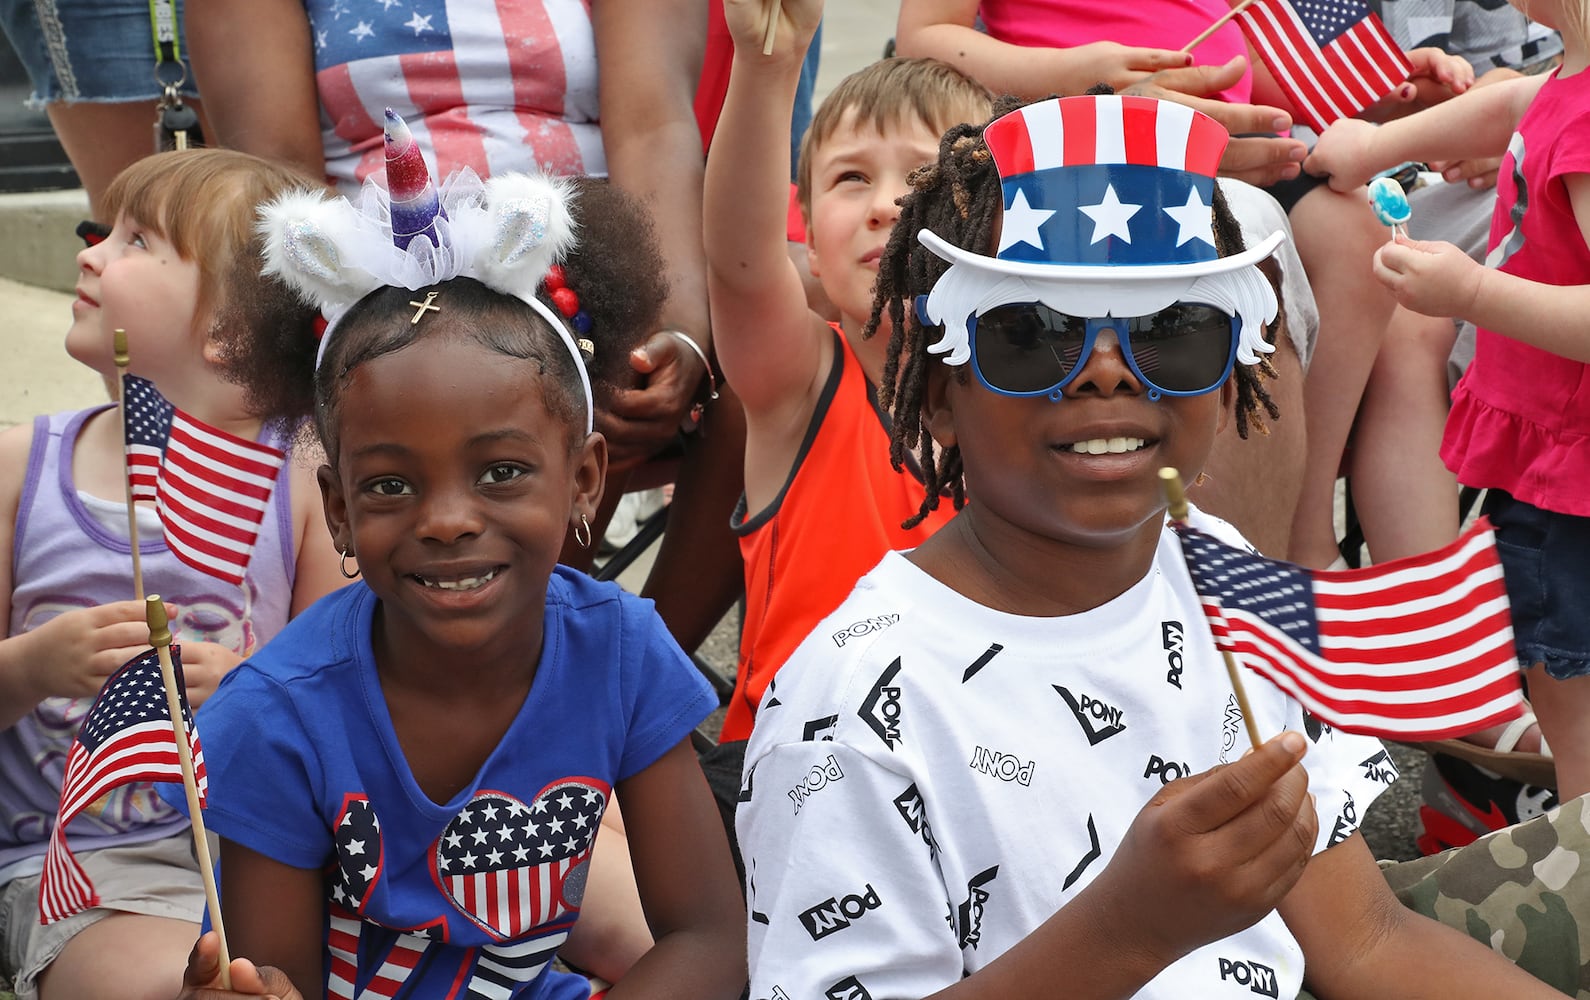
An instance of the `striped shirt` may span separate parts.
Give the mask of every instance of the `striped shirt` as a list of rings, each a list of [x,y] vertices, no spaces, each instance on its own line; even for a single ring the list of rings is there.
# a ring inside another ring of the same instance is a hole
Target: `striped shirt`
[[[407,121],[434,174],[440,179],[467,166],[483,177],[511,170],[542,169],[556,174],[606,174],[598,116],[596,50],[588,0],[305,0],[313,37],[327,175],[347,194],[355,193],[367,175],[379,175],[384,162],[382,111],[389,106]]]

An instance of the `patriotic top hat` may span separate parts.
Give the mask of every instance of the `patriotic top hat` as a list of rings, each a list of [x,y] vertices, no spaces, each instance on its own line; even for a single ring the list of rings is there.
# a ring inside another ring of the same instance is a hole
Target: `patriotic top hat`
[[[1216,120],[1180,104],[1141,97],[1102,95],[1052,99],[1020,108],[990,123],[982,133],[1003,184],[1003,214],[996,256],[955,246],[926,228],[917,237],[926,248],[952,265],[924,301],[924,319],[945,326],[945,339],[932,348],[953,365],[968,359],[965,319],[1000,304],[1037,300],[1075,316],[1144,315],[1185,299],[1217,305],[1244,319],[1239,359],[1249,364],[1272,348],[1262,339],[1262,325],[1275,315],[1274,292],[1254,264],[1273,253],[1285,235],[1276,231],[1251,248],[1222,258],[1215,247],[1212,204],[1216,170],[1230,136]]]

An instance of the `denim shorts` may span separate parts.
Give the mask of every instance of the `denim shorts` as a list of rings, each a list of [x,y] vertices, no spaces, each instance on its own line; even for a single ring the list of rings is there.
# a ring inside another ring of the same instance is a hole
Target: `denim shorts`
[[[25,67],[33,89],[27,105],[36,110],[53,103],[120,103],[156,99],[162,94],[163,84],[184,79],[181,92],[186,99],[198,96],[185,57],[180,72],[176,63],[162,65],[158,84],[148,0],[0,0],[0,25]],[[175,0],[175,19],[181,29],[183,0]]]
[[[1482,509],[1494,526],[1512,613],[1517,653],[1522,667],[1544,662],[1547,673],[1558,681],[1590,674],[1590,518],[1548,512],[1516,499],[1501,490],[1489,490]]]

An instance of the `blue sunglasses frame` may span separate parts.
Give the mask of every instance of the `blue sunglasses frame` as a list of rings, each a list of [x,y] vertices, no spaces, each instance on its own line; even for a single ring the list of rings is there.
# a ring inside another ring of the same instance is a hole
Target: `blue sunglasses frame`
[[[998,394],[1013,397],[1027,397],[1043,395],[1056,402],[1064,398],[1064,390],[1087,365],[1100,331],[1106,329],[1114,331],[1128,366],[1138,380],[1148,388],[1148,397],[1155,401],[1163,396],[1186,397],[1204,395],[1217,390],[1227,381],[1233,371],[1240,337],[1241,319],[1229,314],[1230,336],[1226,359],[1219,377],[1208,387],[1190,391],[1166,389],[1141,370],[1131,344],[1130,322],[1143,316],[1087,317],[1082,348],[1069,372],[1059,381],[1047,387],[1035,390],[1017,391],[997,386],[985,376],[979,363],[976,341],[979,316],[972,314],[967,319],[968,342],[974,374],[984,387]],[[926,316],[926,295],[918,295],[914,303],[918,318],[924,327],[936,327]],[[1042,305],[1035,303],[1008,303],[1003,305]]]

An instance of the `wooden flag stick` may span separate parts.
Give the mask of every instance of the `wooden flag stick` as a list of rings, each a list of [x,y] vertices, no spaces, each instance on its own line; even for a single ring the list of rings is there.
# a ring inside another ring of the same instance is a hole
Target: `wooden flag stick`
[[[1217,19],[1196,37],[1179,50],[1184,54],[1189,53],[1206,40],[1238,14],[1257,0],[1243,0]]]
[[[1252,746],[1257,750],[1262,743],[1250,704],[1234,658],[1228,650],[1221,648],[1221,652],[1238,705],[1243,717]],[[1168,512],[1173,522],[1185,525],[1189,509],[1178,470],[1165,466],[1158,471],[1168,502]]]
[[[114,362],[118,372],[114,389],[120,421],[120,432],[122,444],[123,478],[127,504],[127,517],[131,552],[135,600],[145,600],[144,585],[141,572],[141,555],[135,503],[132,494],[132,487],[126,462],[126,422],[124,381],[130,361],[128,350],[126,330],[117,328],[114,332],[113,339]]]
[[[212,862],[207,839],[187,731],[184,721],[178,684],[170,649],[172,638],[165,606],[158,594],[146,597],[146,616],[150,643],[157,651],[180,763],[198,864],[203,881],[211,923],[220,940],[220,976],[222,989],[231,990],[229,966],[230,961]]]
[[[763,55],[771,55],[773,51],[777,28],[781,11],[781,0],[769,0],[767,20],[763,44]]]

